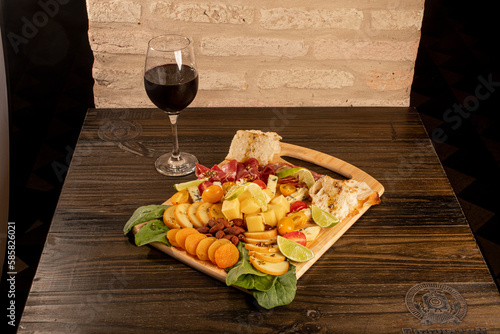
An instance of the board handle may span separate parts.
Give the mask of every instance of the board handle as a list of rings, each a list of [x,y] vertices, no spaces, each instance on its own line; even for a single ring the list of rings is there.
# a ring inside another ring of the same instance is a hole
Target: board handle
[[[384,191],[384,188],[378,181],[362,170],[342,160],[318,151],[296,145],[280,142],[281,148],[280,156],[285,156],[298,159],[309,162],[333,171],[349,179],[354,179],[361,182],[365,182],[374,190],[378,191],[380,196]]]

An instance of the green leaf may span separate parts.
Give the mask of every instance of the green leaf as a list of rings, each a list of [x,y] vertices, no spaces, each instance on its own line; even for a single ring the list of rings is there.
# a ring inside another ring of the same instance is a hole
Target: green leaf
[[[288,272],[280,276],[278,276],[272,288],[266,291],[254,291],[253,295],[259,304],[261,306],[267,309],[290,304],[293,300],[295,296],[296,292],[296,286],[297,282],[295,266],[291,265]]]
[[[142,206],[136,209],[135,211],[125,225],[123,231],[125,235],[130,232],[133,227],[139,224],[152,220],[162,218],[165,209],[169,207],[169,205],[148,205],[146,206]]]
[[[247,289],[254,289],[256,285],[261,289],[266,287],[265,280],[269,281],[268,277],[264,280],[256,283],[256,278],[261,277],[270,276],[266,274],[259,271],[253,267],[249,261],[249,257],[248,252],[244,247],[244,243],[240,242],[237,246],[240,254],[239,260],[234,266],[230,267],[226,279],[226,283],[228,286],[233,285]]]
[[[168,246],[172,246],[171,245],[166,237],[166,235],[169,230],[169,228],[164,224],[162,220],[151,220],[146,225],[141,228],[135,236],[135,242],[137,246],[142,246],[148,244],[152,242],[160,242]]]

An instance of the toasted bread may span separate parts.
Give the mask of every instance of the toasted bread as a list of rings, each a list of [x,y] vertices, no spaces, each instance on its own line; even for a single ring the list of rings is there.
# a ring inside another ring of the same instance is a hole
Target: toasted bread
[[[238,130],[232,140],[228,155],[226,156],[226,160],[230,160],[235,159],[239,162],[243,162],[251,158],[256,158],[262,166],[272,161],[275,154],[279,154],[281,150],[280,144],[281,136],[274,132],[263,132],[259,130]]]

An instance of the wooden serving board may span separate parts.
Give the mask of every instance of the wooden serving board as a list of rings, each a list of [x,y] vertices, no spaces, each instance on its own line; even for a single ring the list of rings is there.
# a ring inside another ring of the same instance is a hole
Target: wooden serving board
[[[384,187],[378,181],[362,170],[344,161],[323,153],[303,147],[285,143],[281,143],[281,153],[273,158],[273,162],[288,162],[281,157],[284,156],[294,158],[309,162],[333,171],[349,179],[353,179],[361,182],[365,182],[375,191],[381,196],[384,192]],[[315,257],[311,260],[301,263],[293,263],[296,267],[296,275],[298,280],[346,231],[372,206],[365,203],[357,215],[347,217],[332,228],[323,228],[315,240],[307,245],[314,253]],[[227,275],[225,271],[207,261],[201,261],[183,250],[175,247],[169,247],[160,243],[151,243],[150,245],[195,269],[223,282],[225,281]],[[136,233],[143,225],[134,226],[134,233]],[[168,200],[163,204],[170,204]]]

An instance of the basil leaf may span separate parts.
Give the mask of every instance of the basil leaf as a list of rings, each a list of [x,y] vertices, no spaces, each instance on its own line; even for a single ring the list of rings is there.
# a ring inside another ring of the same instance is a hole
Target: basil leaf
[[[295,266],[290,264],[290,268],[288,272],[280,276],[278,276],[272,288],[266,291],[254,291],[253,295],[259,304],[261,306],[267,309],[270,309],[279,306],[287,305],[292,302],[295,296],[297,280]]]
[[[123,231],[125,235],[130,232],[133,227],[137,225],[151,220],[156,219],[162,218],[165,209],[169,207],[169,205],[149,205],[145,206],[142,206],[136,209],[135,211],[125,225]]]
[[[171,245],[166,237],[166,235],[169,229],[161,220],[154,220],[149,222],[139,230],[135,237],[135,242],[137,246],[140,246],[148,244],[152,242],[160,242],[168,246],[172,246]]]

